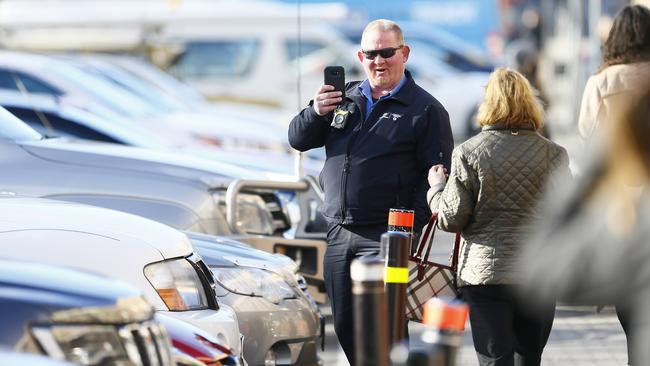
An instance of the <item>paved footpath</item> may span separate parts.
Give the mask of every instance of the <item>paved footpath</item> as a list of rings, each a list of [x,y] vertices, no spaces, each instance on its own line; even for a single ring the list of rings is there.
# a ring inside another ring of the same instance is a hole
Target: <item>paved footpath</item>
[[[551,335],[543,356],[542,365],[559,366],[606,365],[625,365],[627,360],[625,338],[621,327],[612,308],[606,308],[600,313],[596,314],[594,308],[582,308],[558,307]],[[329,321],[326,330],[326,350],[322,355],[324,365],[331,365],[342,366],[347,364],[334,335],[333,327]],[[465,331],[464,344],[460,352],[458,366],[470,366],[479,365],[472,345],[471,328]],[[416,343],[423,328],[420,324],[412,323],[410,327],[411,342]]]

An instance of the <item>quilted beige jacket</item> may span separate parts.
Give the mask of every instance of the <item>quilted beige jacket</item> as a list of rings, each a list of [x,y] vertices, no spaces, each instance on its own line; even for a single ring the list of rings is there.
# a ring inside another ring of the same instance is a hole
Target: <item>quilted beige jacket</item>
[[[526,226],[538,220],[540,213],[537,207],[545,191],[545,185],[554,171],[561,170],[558,175],[570,180],[568,156],[565,149],[538,134],[531,127],[514,130],[506,129],[501,125],[484,126],[481,132],[453,150],[451,170],[446,187],[431,187],[428,195],[432,210],[439,212],[439,227],[446,231],[461,232],[463,238],[459,254],[458,285],[519,284],[521,279],[518,270],[518,249],[525,244],[522,240],[525,236]]]

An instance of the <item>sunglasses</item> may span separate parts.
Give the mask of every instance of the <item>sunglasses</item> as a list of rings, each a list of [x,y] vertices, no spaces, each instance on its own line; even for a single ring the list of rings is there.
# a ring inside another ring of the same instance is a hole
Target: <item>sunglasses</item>
[[[397,47],[382,48],[384,49],[374,50],[361,50],[365,58],[371,60],[375,59],[378,55],[385,59],[391,58],[395,55],[396,51],[404,47],[404,45],[401,45]]]

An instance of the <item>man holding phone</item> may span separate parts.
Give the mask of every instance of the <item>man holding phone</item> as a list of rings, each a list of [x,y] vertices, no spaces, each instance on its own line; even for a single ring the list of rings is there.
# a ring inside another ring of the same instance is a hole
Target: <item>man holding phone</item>
[[[314,99],[292,121],[289,127],[289,143],[296,149],[302,151],[325,146],[327,158],[319,180],[325,192],[323,214],[328,221],[327,248],[324,266],[325,284],[330,300],[337,337],[350,363],[354,364],[353,314],[350,273],[350,262],[356,258],[380,253],[380,235],[386,231],[389,209],[402,207],[415,210],[416,214],[414,229],[418,231],[425,225],[430,215],[426,199],[428,169],[433,165],[442,164],[449,170],[453,140],[447,111],[436,99],[416,84],[405,66],[409,56],[410,50],[398,25],[392,21],[381,19],[369,23],[363,31],[358,58],[367,77],[364,81],[345,83],[345,93],[326,83],[317,90]],[[325,79],[334,80],[333,69],[328,68]]]

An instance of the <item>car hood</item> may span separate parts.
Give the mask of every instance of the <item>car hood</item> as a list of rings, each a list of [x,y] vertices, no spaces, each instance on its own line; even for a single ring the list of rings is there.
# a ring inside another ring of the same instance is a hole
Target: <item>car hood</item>
[[[182,179],[209,181],[214,185],[227,184],[234,179],[259,179],[260,175],[251,171],[225,163],[189,156],[184,154],[153,150],[103,143],[94,143],[80,140],[51,139],[47,140],[22,142],[21,146],[31,154],[43,159],[68,164],[136,171],[143,173],[164,175]]]
[[[22,230],[47,230],[72,231],[107,237],[115,240],[107,242],[127,243],[129,254],[157,260],[188,256],[193,252],[190,242],[184,234],[168,226],[142,217],[108,209],[60,201],[24,197],[12,198],[0,198],[0,233],[9,231]]]
[[[230,267],[243,266],[264,269],[274,272],[280,275],[291,283],[295,282],[295,273],[297,266],[293,260],[281,254],[272,254],[253,248],[246,244],[227,238],[195,233],[186,233],[190,239],[193,247],[201,256],[206,263],[210,266],[225,267]]]
[[[24,261],[6,260],[0,260],[0,288],[13,289],[13,291],[3,291],[3,298],[6,302],[10,300],[19,302],[40,303],[49,307],[59,308],[76,307],[94,307],[115,305],[121,299],[139,297],[140,293],[133,287],[121,281],[68,268]]]

